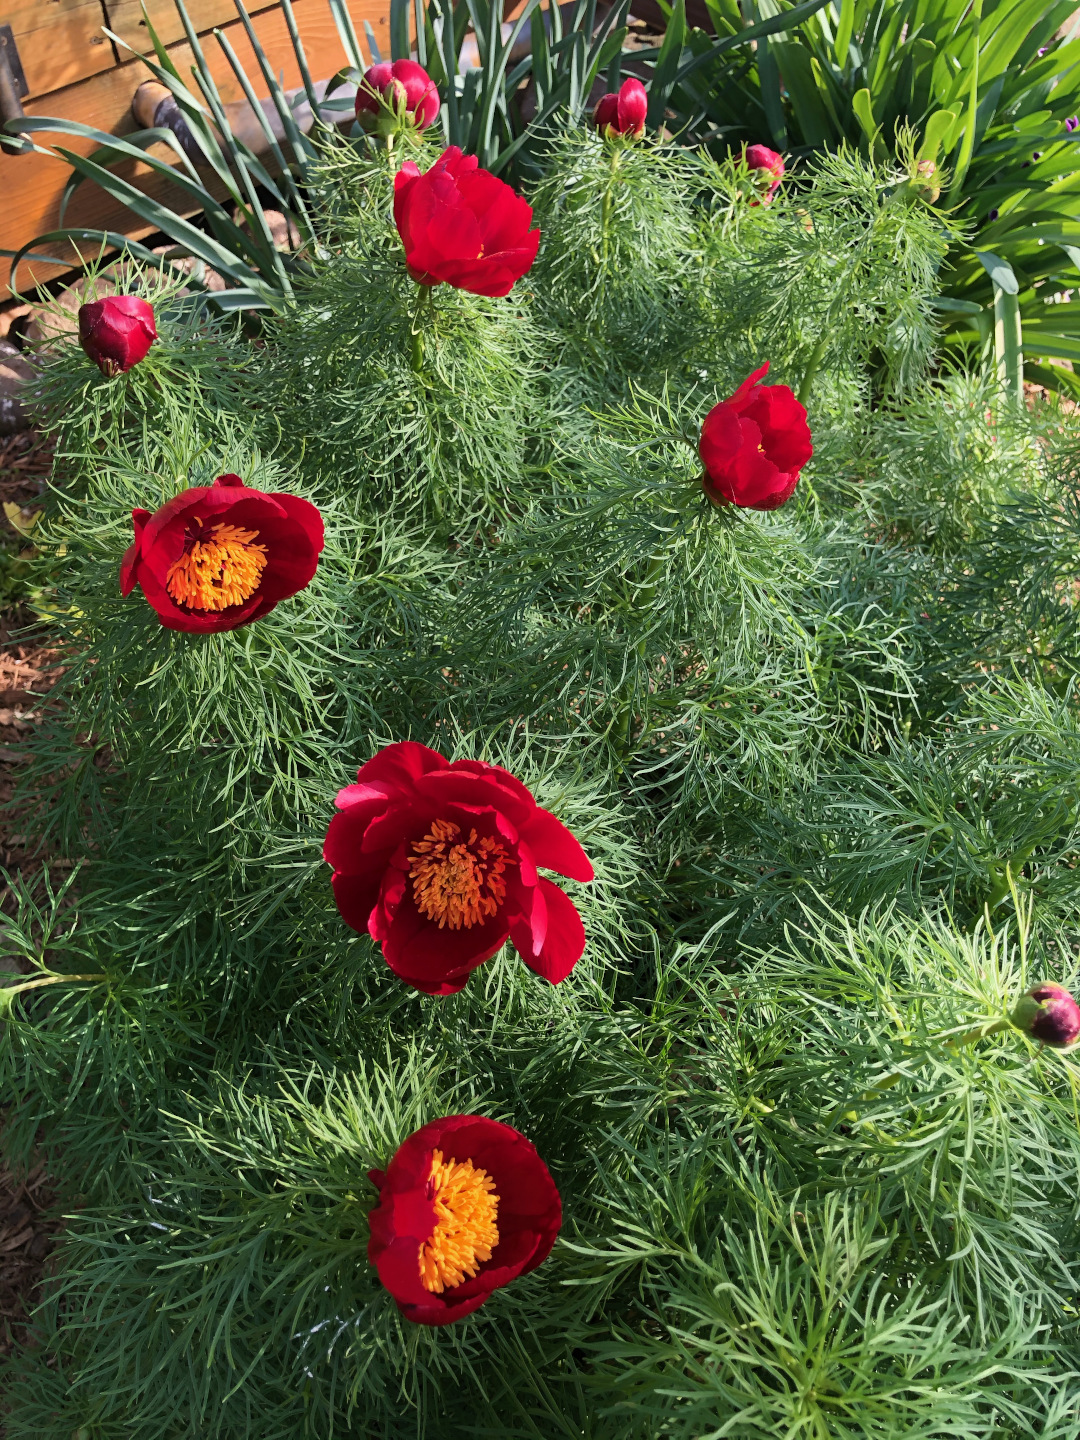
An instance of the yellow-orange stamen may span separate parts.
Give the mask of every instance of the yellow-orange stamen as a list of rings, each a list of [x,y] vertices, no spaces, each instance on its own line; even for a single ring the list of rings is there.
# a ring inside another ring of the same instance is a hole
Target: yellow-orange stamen
[[[191,549],[171,566],[166,577],[166,590],[174,600],[196,610],[219,611],[246,601],[256,590],[267,561],[265,545],[253,544],[260,532],[226,524],[212,526],[205,540],[196,540]]]
[[[494,1193],[495,1181],[481,1168],[474,1168],[471,1159],[459,1162],[452,1158],[444,1162],[441,1150],[433,1150],[428,1192],[435,1203],[436,1224],[431,1236],[420,1246],[419,1265],[422,1284],[428,1292],[441,1293],[476,1275],[479,1263],[490,1259],[492,1251],[500,1240],[496,1224],[499,1196]]]
[[[479,839],[475,828],[471,829],[468,839],[454,843],[462,832],[459,826],[448,820],[435,820],[424,839],[413,843],[410,867],[415,902],[422,915],[449,929],[468,928],[494,915],[506,894],[506,882],[502,875],[511,859],[503,844],[490,835]]]

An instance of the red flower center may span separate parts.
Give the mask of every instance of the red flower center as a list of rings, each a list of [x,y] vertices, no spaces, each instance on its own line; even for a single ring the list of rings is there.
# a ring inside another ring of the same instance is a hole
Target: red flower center
[[[435,1203],[436,1225],[431,1235],[419,1248],[419,1267],[422,1284],[428,1292],[442,1293],[445,1288],[454,1288],[477,1273],[479,1262],[489,1260],[500,1238],[496,1224],[499,1198],[494,1192],[495,1182],[482,1168],[474,1168],[471,1159],[459,1162],[452,1158],[444,1162],[441,1150],[432,1151],[432,1165],[429,1177],[429,1196]]]
[[[166,577],[167,592],[177,602],[195,610],[220,611],[247,601],[257,588],[267,561],[265,545],[253,544],[260,532],[226,524],[213,525],[204,539],[195,539],[185,554],[170,567]],[[197,523],[201,526],[203,521],[196,516]]]
[[[438,921],[439,928],[469,928],[495,915],[506,894],[506,882],[503,875],[511,858],[502,843],[492,835],[479,838],[474,827],[466,840],[457,840],[462,833],[459,826],[448,820],[435,820],[425,838],[413,843],[410,867],[415,902],[422,916]]]

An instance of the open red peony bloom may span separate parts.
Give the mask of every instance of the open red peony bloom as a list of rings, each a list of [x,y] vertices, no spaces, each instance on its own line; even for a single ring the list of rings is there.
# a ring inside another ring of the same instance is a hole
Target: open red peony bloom
[[[105,375],[111,378],[128,371],[145,357],[157,336],[153,308],[147,301],[135,295],[109,297],[82,305],[78,313],[79,340],[84,350]]]
[[[190,632],[215,632],[235,629],[265,615],[282,600],[305,588],[314,574],[323,544],[323,521],[313,504],[290,494],[270,494],[246,487],[239,475],[218,476],[213,485],[187,489],[153,513],[139,509],[132,511],[136,537],[121,562],[120,587],[126,597],[137,583],[166,628]]]
[[[644,85],[637,78],[627,78],[616,93],[608,93],[601,97],[594,110],[593,122],[597,129],[609,137],[617,135],[638,137],[644,132],[648,107],[648,98]]]
[[[812,456],[813,446],[805,410],[788,386],[759,384],[769,367],[768,361],[743,382],[733,396],[713,407],[704,421],[699,448],[706,472],[702,481],[706,495],[715,504],[732,503],[740,507],[768,511],[783,505],[793,494],[801,469]]]
[[[384,1171],[369,1172],[381,1192],[378,1206],[370,1214],[369,1258],[406,1318],[435,1327],[463,1318],[480,1307],[493,1291],[538,1267],[549,1255],[561,1225],[561,1198],[544,1163],[529,1140],[508,1125],[479,1116],[457,1115],[429,1122],[403,1142]]]
[[[755,144],[747,147],[745,154],[746,163],[753,173],[756,185],[764,203],[768,204],[780,184],[785,171],[785,164],[780,154],[761,144]]]
[[[423,67],[412,59],[398,59],[392,63],[382,62],[372,66],[366,71],[356,97],[355,105],[357,118],[365,125],[376,123],[388,110],[407,119],[418,131],[427,128],[439,116],[440,104],[437,86]]]
[[[436,996],[460,992],[471,973],[510,939],[527,965],[554,985],[566,978],[584,951],[584,927],[575,905],[557,885],[537,874],[538,865],[584,882],[593,879],[593,868],[576,839],[552,814],[537,805],[527,787],[501,767],[476,760],[447,761],[441,754],[413,741],[387,745],[358,771],[357,783],[342,790],[325,840],[324,857],[333,868],[332,884],[339,911],[348,924],[379,942],[390,969],[414,988]]]
[[[405,251],[408,272],[417,283],[433,287],[443,282],[479,295],[498,297],[507,295],[515,282],[531,268],[539,248],[540,230],[530,230],[533,210],[511,187],[478,166],[478,160],[451,145],[427,172],[421,175],[415,163],[405,163],[395,176],[394,217]]]

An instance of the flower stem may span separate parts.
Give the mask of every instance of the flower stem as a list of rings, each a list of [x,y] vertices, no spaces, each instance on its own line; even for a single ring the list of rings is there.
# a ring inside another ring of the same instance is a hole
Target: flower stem
[[[631,614],[640,617],[651,607],[665,563],[665,554],[661,551],[650,557],[641,583],[630,601]],[[614,746],[621,759],[626,759],[630,752],[630,738],[633,715],[633,707],[628,694],[619,705],[611,731]],[[645,639],[641,638],[636,642],[634,653],[639,663],[645,660]],[[621,689],[629,690],[631,681],[628,675]]]
[[[93,974],[79,973],[67,974],[51,973],[44,977],[32,979],[13,986],[0,986],[0,994],[9,997],[28,991],[58,983],[71,982],[98,983],[108,980],[107,974]]]
[[[423,366],[425,347],[424,320],[426,311],[429,318],[431,310],[432,295],[430,286],[417,285],[418,293],[412,316],[410,328],[411,343],[410,364],[413,371],[419,375],[423,375]]]
[[[612,154],[609,179],[603,196],[601,214],[602,245],[601,246],[602,262],[606,269],[609,250],[609,226],[617,174],[621,161],[622,153],[620,149],[614,149]]]
[[[953,1052],[999,1033],[1007,1028],[1011,1022],[1007,1017],[1001,1017],[995,1020],[986,1020],[959,1036],[947,1039],[945,1043]],[[858,1103],[865,1104],[899,1083],[905,1076],[905,1072],[897,1071],[886,1076],[860,1095]],[[855,1109],[849,1109],[839,1117],[850,1124],[859,1121],[859,1112]]]
[[[822,336],[810,357],[797,396],[798,401],[805,407],[810,395],[813,383],[828,346],[828,334]]]

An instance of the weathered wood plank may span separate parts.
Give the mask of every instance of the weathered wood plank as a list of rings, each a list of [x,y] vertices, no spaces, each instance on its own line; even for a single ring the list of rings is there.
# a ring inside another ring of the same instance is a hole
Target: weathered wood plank
[[[59,227],[59,197],[70,171],[63,160],[37,155],[13,156],[0,151],[0,248],[16,249],[38,235]],[[74,119],[112,133],[123,134],[137,127],[129,111],[133,92],[149,72],[135,59],[54,93],[25,101],[26,113]],[[326,0],[294,0],[294,9],[312,73],[318,80],[329,76],[346,63]],[[77,191],[64,224],[144,234],[131,213],[87,182]],[[277,73],[283,71],[286,90],[302,84],[282,12],[276,8],[258,13],[252,24]],[[159,200],[190,213],[176,190],[144,164],[118,166],[116,171]],[[201,40],[209,66],[225,103],[240,101],[243,95],[219,46],[211,35]],[[382,47],[388,50],[388,5],[385,0],[350,0],[349,9],[360,35],[367,17]],[[224,29],[261,97],[267,93],[242,25],[236,20]],[[34,278],[48,279],[57,268],[23,266],[19,270],[19,288],[24,291]],[[182,74],[189,70],[193,59],[186,43],[170,47],[170,54]],[[54,137],[73,152],[90,153],[94,144],[70,137]],[[0,258],[0,299],[8,297],[8,263]],[[48,253],[63,257],[66,266],[77,261],[75,253],[50,244]],[[37,135],[39,144],[53,144],[54,136]],[[162,146],[162,158],[172,158]]]
[[[4,0],[0,7],[0,22],[11,26],[31,96],[40,96],[111,68],[117,62],[113,47],[103,34],[104,15],[100,0]]]
[[[184,39],[184,31],[173,0],[103,0],[109,26],[125,43],[141,53],[149,51],[151,47],[143,7],[159,39],[168,46]],[[236,20],[237,14],[233,0],[185,0],[185,7],[197,34],[202,35],[217,27],[223,27]],[[246,6],[251,16],[274,7],[275,0],[253,0]]]

